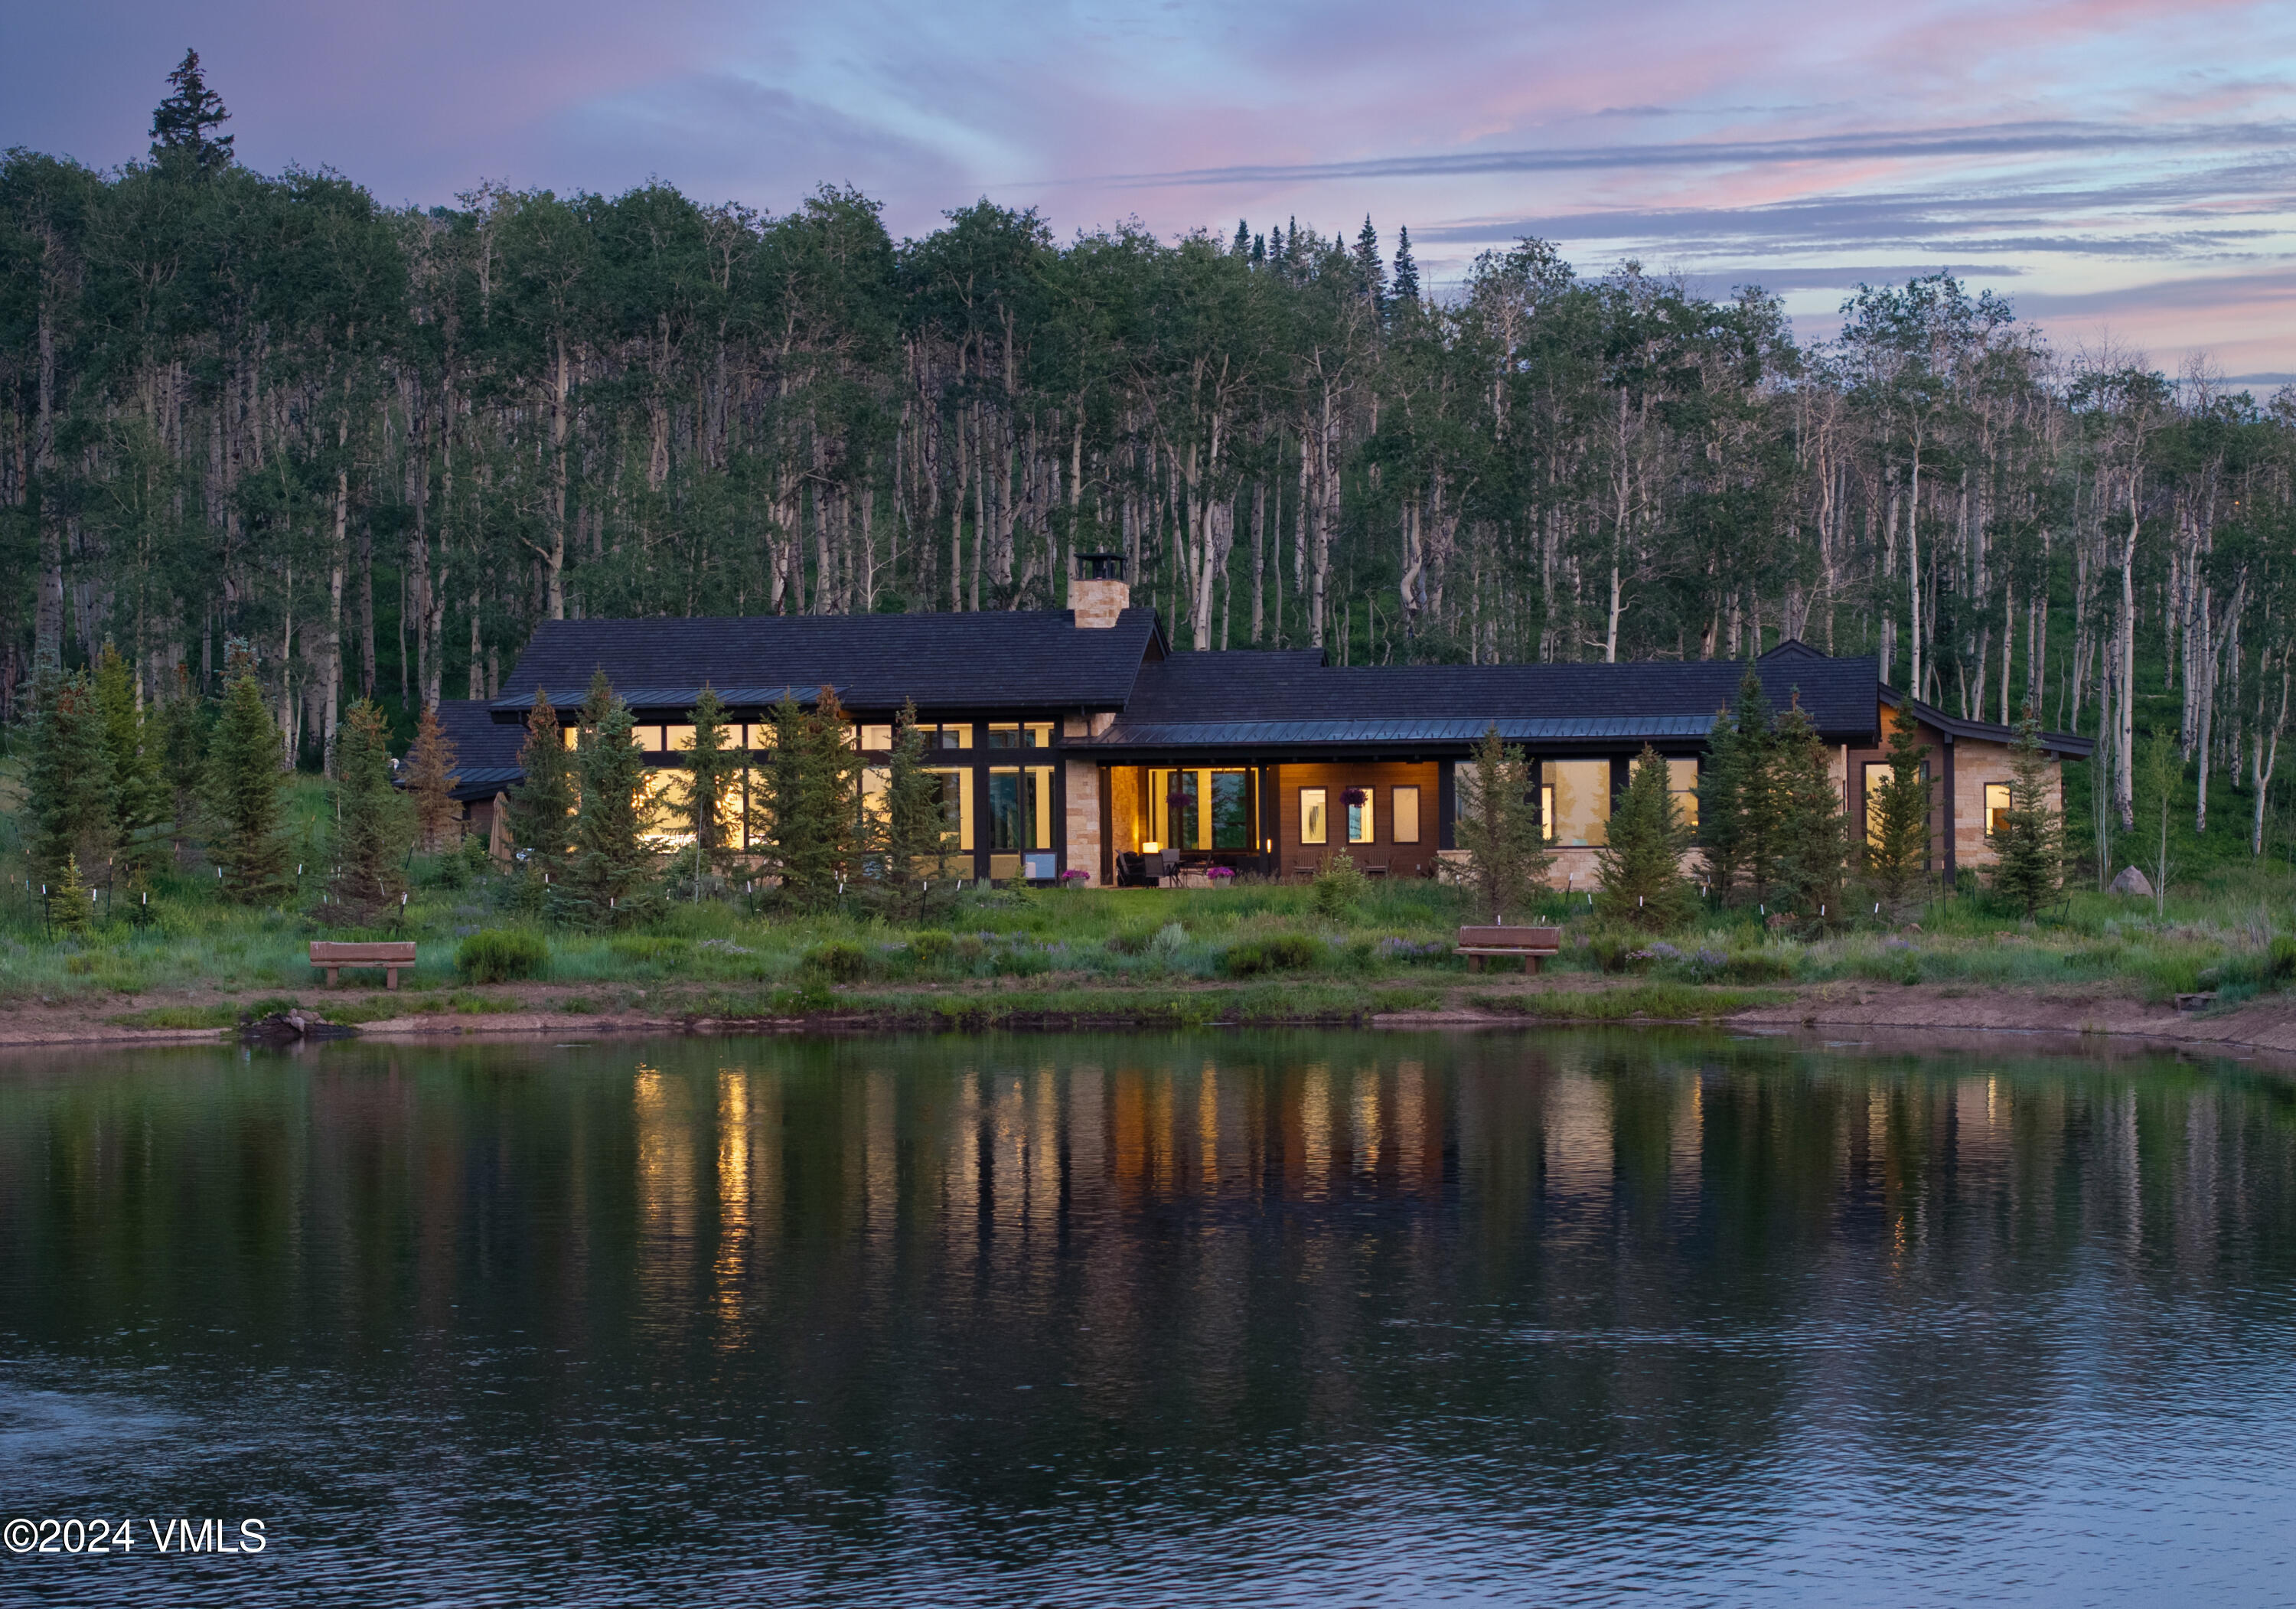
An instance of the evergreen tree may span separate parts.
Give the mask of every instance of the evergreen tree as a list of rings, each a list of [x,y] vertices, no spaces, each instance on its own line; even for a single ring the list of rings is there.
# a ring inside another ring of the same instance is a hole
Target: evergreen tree
[[[811,710],[787,697],[775,709],[775,748],[761,778],[769,822],[767,835],[778,867],[783,900],[798,909],[820,909],[835,901],[840,883],[858,857],[858,757],[847,741],[845,715],[832,689],[823,687]]]
[[[204,778],[211,711],[208,702],[193,690],[188,675],[178,668],[175,685],[157,713],[156,760],[179,855],[183,840],[195,830],[199,814],[201,788]]]
[[[1752,899],[1766,897],[1768,876],[1768,811],[1765,796],[1772,727],[1767,702],[1754,666],[1747,665],[1734,706],[1717,714],[1706,763],[1698,785],[1699,809],[1698,841],[1715,894],[1724,899],[1740,888]]]
[[[68,854],[58,882],[52,888],[47,906],[53,927],[67,937],[84,938],[92,928],[94,895],[83,876],[77,854]]]
[[[86,671],[62,676],[52,667],[43,667],[32,688],[33,717],[27,746],[26,808],[29,854],[37,880],[53,886],[62,881],[68,861],[99,869],[109,863],[116,849],[113,775],[102,710]]]
[[[1846,847],[1840,785],[1831,772],[1827,748],[1798,701],[1777,721],[1770,742],[1767,766],[1765,852],[1769,862],[1768,900],[1798,916],[1804,924],[1834,924],[1842,919],[1841,893]]]
[[[141,869],[151,865],[158,848],[154,830],[167,818],[164,789],[154,761],[147,748],[145,723],[137,704],[135,683],[127,664],[112,643],[106,641],[98,657],[91,680],[111,771],[111,833],[123,860]]]
[[[236,644],[232,651],[223,707],[209,747],[204,800],[211,858],[224,874],[220,885],[227,897],[250,905],[275,903],[288,892],[289,845],[283,829],[284,776],[282,737],[264,699],[251,654]]]
[[[1393,299],[1396,303],[1417,303],[1421,295],[1420,278],[1412,250],[1407,226],[1399,229],[1398,248],[1395,258],[1392,287]]]
[[[886,775],[882,813],[873,825],[882,846],[882,883],[896,909],[909,921],[923,922],[936,896],[953,897],[955,874],[947,864],[953,833],[943,797],[942,778],[927,768],[928,754],[913,702],[903,707]]]
[[[1477,746],[1471,767],[1458,775],[1458,814],[1455,825],[1456,842],[1472,856],[1466,876],[1475,907],[1490,921],[1498,921],[1510,910],[1527,916],[1546,878],[1550,862],[1530,768],[1520,749],[1505,745],[1494,723]]]
[[[1231,254],[1238,258],[1246,258],[1250,254],[1250,236],[1246,220],[1240,218],[1231,246]]]
[[[704,874],[722,871],[733,849],[732,801],[737,798],[747,755],[740,744],[738,727],[729,741],[725,706],[713,688],[706,684],[690,717],[693,729],[693,746],[686,755],[687,771],[676,807],[682,827],[692,834],[695,852],[694,896],[698,899]]]
[[[558,873],[571,846],[573,816],[577,800],[572,761],[557,714],[539,687],[519,757],[523,777],[508,799],[509,827],[514,847],[530,851],[526,869],[536,875]]]
[[[1693,835],[1673,799],[1667,761],[1646,744],[1631,770],[1628,785],[1612,809],[1604,845],[1596,855],[1602,894],[1600,907],[1606,915],[1654,931],[1663,931],[1688,918],[1693,896],[1680,870],[1681,857],[1691,848]]]
[[[2008,808],[1995,831],[1994,886],[1997,891],[2019,903],[2028,919],[2036,914],[2044,899],[2057,891],[2062,874],[2062,822],[2054,800],[2048,758],[2040,743],[2040,726],[2030,704],[2024,710],[2013,752]]]
[[[372,700],[363,700],[349,710],[338,733],[336,776],[332,788],[333,808],[327,917],[349,926],[369,924],[399,907],[406,888],[405,866],[416,828],[417,807],[393,784],[386,717]]]
[[[444,732],[434,706],[424,709],[406,757],[406,791],[414,804],[418,841],[426,852],[436,852],[448,846],[458,833],[459,808],[450,793],[457,779],[455,746]]]
[[[1929,748],[1920,741],[1917,723],[1908,711],[1894,718],[1887,757],[1890,777],[1867,799],[1868,831],[1863,857],[1866,881],[1877,903],[1893,918],[1900,917],[1925,891],[1929,875],[1930,839],[1934,784],[1923,774]]]
[[[1367,213],[1354,250],[1354,260],[1357,293],[1375,310],[1383,309],[1386,304],[1386,271],[1382,257],[1377,232]]]
[[[580,803],[573,825],[573,852],[563,878],[554,888],[556,909],[573,924],[597,930],[639,922],[653,915],[659,899],[652,889],[652,856],[643,838],[650,825],[644,792],[647,767],[634,737],[634,717],[600,669],[594,674],[584,708],[576,764]]]
[[[151,129],[151,155],[156,161],[185,160],[197,173],[207,174],[227,167],[233,162],[234,136],[212,133],[231,118],[219,96],[207,87],[197,52],[189,48],[177,68],[168,76],[173,90],[155,109]]]

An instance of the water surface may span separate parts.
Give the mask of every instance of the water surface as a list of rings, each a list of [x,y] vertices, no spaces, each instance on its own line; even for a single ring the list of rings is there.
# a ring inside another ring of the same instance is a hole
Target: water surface
[[[1703,1035],[1564,1032],[1500,1037],[1298,1034],[320,1048],[300,1055],[193,1050],[0,1064],[0,1516],[261,1518],[269,1546],[251,1555],[0,1556],[0,1598],[60,1602],[1038,1604],[2287,1602],[2296,1556],[2296,1089],[2271,1075],[2172,1061],[1827,1048]]]

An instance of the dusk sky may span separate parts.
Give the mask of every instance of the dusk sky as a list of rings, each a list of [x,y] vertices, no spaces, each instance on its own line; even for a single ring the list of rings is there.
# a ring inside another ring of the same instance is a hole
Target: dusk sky
[[[852,183],[882,201],[896,234],[918,234],[974,197],[1038,209],[1060,236],[1134,216],[1162,234],[1300,221],[1352,235],[1368,211],[1390,249],[1402,223],[1439,286],[1484,248],[1538,234],[1590,273],[1632,256],[1715,291],[1750,282],[1783,294],[1807,334],[1824,334],[1847,286],[1945,267],[2008,296],[2064,350],[2111,339],[2173,372],[2192,351],[2255,385],[2296,375],[2296,4],[1915,0],[1887,7],[1833,4],[1211,4],[1179,0],[1159,5],[608,4],[593,0],[377,0],[356,9],[268,0],[168,6],[144,0],[10,1],[0,26],[0,139],[108,166],[144,155],[150,110],[186,44],[233,111],[239,156],[259,169],[331,165],[391,202],[443,203],[478,182],[614,192],[658,175],[695,196],[783,210],[819,182]]]

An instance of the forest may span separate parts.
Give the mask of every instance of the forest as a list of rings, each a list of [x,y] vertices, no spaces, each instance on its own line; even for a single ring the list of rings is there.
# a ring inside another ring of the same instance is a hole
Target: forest
[[[1751,284],[1721,300],[1632,263],[1586,276],[1537,239],[1479,257],[1456,285],[1423,286],[1407,234],[1246,222],[1167,240],[1128,224],[1056,238],[1037,213],[975,202],[921,239],[895,240],[866,195],[827,186],[777,216],[649,185],[616,196],[478,186],[452,207],[391,208],[332,171],[253,172],[234,157],[224,106],[189,57],[154,115],[151,158],[108,172],[20,148],[0,158],[0,717],[20,721],[36,666],[87,666],[115,644],[144,701],[219,689],[234,644],[249,654],[295,762],[329,768],[347,709],[372,695],[403,735],[438,698],[493,696],[535,621],[569,616],[1059,608],[1071,553],[1119,552],[1181,650],[1319,645],[1338,663],[1745,656],[1785,637],[1881,657],[1889,680],[1956,714],[2098,735],[2102,814],[2135,825],[2139,736],[2169,735],[2198,779],[2195,827],[2205,832],[2210,774],[2254,805],[2234,830],[2258,853],[2291,685],[2296,393],[2257,398],[2194,362],[2171,378],[2125,350],[2057,348],[2001,299],[1939,274],[1854,292],[1833,339],[1798,341],[1776,299]]]

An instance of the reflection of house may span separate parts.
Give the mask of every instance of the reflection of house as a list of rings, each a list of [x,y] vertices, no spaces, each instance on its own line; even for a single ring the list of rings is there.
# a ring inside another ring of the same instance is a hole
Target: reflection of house
[[[514,738],[538,687],[566,717],[601,668],[636,711],[658,789],[674,788],[701,687],[715,687],[747,748],[768,746],[770,708],[786,692],[808,701],[827,687],[851,716],[863,755],[881,765],[902,703],[913,701],[932,743],[954,844],[976,877],[1044,879],[1075,867],[1099,883],[1173,862],[1292,875],[1343,850],[1376,874],[1428,875],[1454,839],[1457,770],[1490,726],[1535,759],[1558,881],[1586,884],[1633,757],[1647,743],[1669,759],[1685,812],[1694,815],[1697,768],[1717,711],[1734,699],[1742,668],[1733,661],[1332,668],[1318,651],[1170,653],[1153,611],[1133,608],[1114,560],[1084,555],[1065,611],[815,617],[550,621],[541,626],[484,718]],[[1773,705],[1800,702],[1833,753],[1847,806],[1856,810],[1896,694],[1879,684],[1874,659],[1830,657],[1790,642],[1756,661]],[[1967,827],[1986,784],[2007,779],[2006,733],[1916,708],[1941,746],[1947,865],[1988,860],[1982,833]],[[500,757],[486,743],[485,796],[499,785]],[[458,737],[479,716],[469,705],[448,717]],[[2052,738],[2055,754],[2086,754],[2084,740]]]

